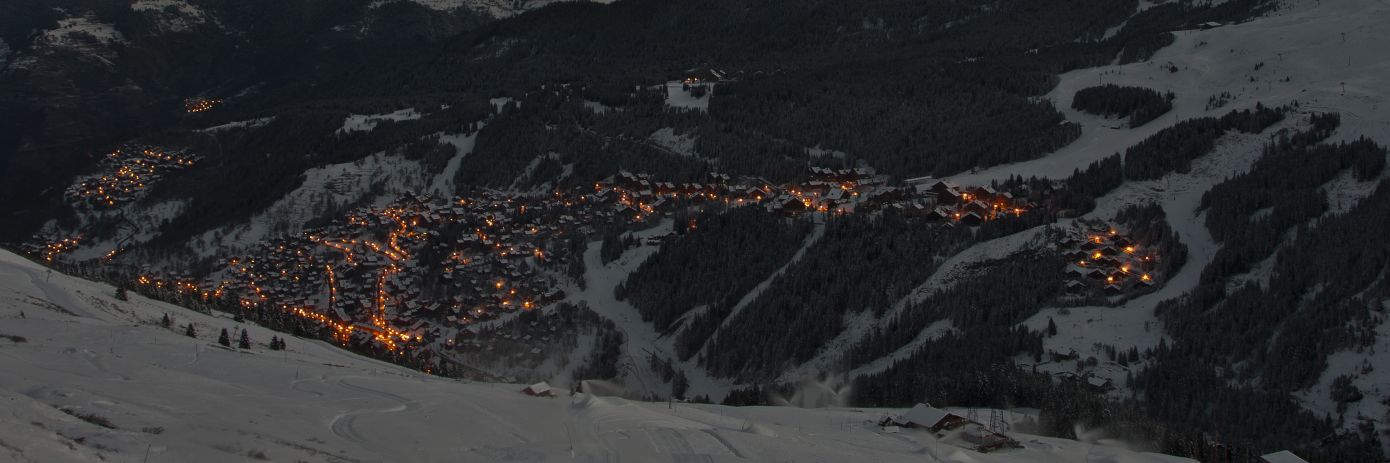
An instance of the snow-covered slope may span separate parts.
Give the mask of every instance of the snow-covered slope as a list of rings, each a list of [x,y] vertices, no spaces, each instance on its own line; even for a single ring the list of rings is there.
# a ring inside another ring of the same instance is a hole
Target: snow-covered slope
[[[378,0],[372,6],[381,6],[393,1],[407,1],[437,11],[449,11],[461,9],[468,9],[495,18],[506,18],[555,3],[566,1],[583,1],[581,0]],[[591,0],[595,3],[610,3],[612,0]]]
[[[1380,0],[1346,0],[1340,1],[1293,0],[1282,2],[1280,9],[1252,21],[1205,30],[1177,31],[1175,43],[1157,52],[1149,62],[1081,69],[1061,75],[1058,86],[1045,96],[1071,121],[1082,125],[1081,139],[1054,153],[1036,160],[999,166],[952,178],[959,184],[983,184],[1012,175],[1062,178],[1098,159],[1121,151],[1177,121],[1252,107],[1258,102],[1271,107],[1297,101],[1304,109],[1339,112],[1343,115],[1342,127],[1331,141],[1365,136],[1390,141],[1390,95],[1385,76],[1390,75],[1390,56],[1383,47],[1390,39],[1390,4]],[[1123,124],[1070,109],[1076,90],[1103,84],[1138,86],[1175,94],[1172,111],[1138,128],[1114,128]],[[1208,98],[1229,91],[1230,102],[1219,108],[1207,108]]]
[[[218,315],[206,315],[130,294],[129,301],[116,300],[113,287],[54,273],[8,252],[0,252],[0,372],[0,461],[80,461],[620,461],[751,461],[1175,462],[1188,460],[1087,443],[1013,433],[1025,448],[981,454],[942,443],[923,433],[887,434],[868,423],[896,410],[810,409],[645,403],[585,395],[542,398],[522,395],[520,385],[468,383],[434,377],[360,357],[318,341],[289,339],[287,351],[269,351],[266,343],[275,333]],[[250,349],[223,348],[213,341],[222,328],[234,334],[245,329],[253,343]],[[178,331],[161,328],[158,320],[168,313]],[[181,334],[189,322],[198,330],[197,340]]]
[[[1076,70],[1061,76],[1059,85],[1046,95],[1066,117],[1084,127],[1080,140],[1043,158],[952,177],[960,184],[980,184],[1014,175],[1062,178],[1096,160],[1123,150],[1177,121],[1204,116],[1218,116],[1233,109],[1299,103],[1296,113],[1339,112],[1343,123],[1328,142],[1368,137],[1382,144],[1390,142],[1390,104],[1385,76],[1390,75],[1390,57],[1382,45],[1390,42],[1390,3],[1377,0],[1318,1],[1294,0],[1281,3],[1278,10],[1249,22],[1206,30],[1178,31],[1175,43],[1161,50],[1148,62]],[[1259,135],[1232,134],[1222,138],[1213,152],[1195,162],[1191,173],[1176,173],[1155,181],[1129,182],[1099,200],[1090,217],[1105,219],[1127,204],[1154,202],[1163,206],[1170,224],[1189,248],[1189,261],[1160,291],[1129,301],[1122,306],[1045,309],[1024,324],[1038,330],[1054,319],[1061,334],[1046,341],[1046,349],[1098,356],[1099,344],[1145,349],[1165,337],[1153,311],[1159,301],[1179,296],[1194,288],[1201,272],[1218,248],[1196,210],[1201,194],[1227,178],[1248,170],[1274,132],[1302,124],[1305,114],[1296,114]],[[1174,110],[1136,129],[1069,108],[1077,89],[1112,83],[1175,93]],[[1333,378],[1368,365],[1386,363],[1384,350],[1334,353],[1321,382],[1300,397],[1312,412],[1335,413],[1326,393]],[[1347,175],[1325,185],[1333,211],[1347,211],[1374,188],[1375,182],[1357,182]],[[1385,416],[1384,398],[1390,393],[1372,374],[1357,382],[1369,397],[1353,405],[1350,415]],[[1116,381],[1125,378],[1125,368],[1104,362],[1094,373]],[[1263,264],[1239,281],[1267,279],[1269,266]],[[1220,108],[1207,106],[1209,97],[1229,92],[1229,102]],[[1043,370],[1062,371],[1069,365],[1042,365]],[[1385,343],[1383,329],[1377,335],[1378,345]]]

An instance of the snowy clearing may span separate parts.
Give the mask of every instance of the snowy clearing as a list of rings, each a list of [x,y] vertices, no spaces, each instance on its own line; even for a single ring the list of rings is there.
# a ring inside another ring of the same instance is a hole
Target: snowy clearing
[[[384,114],[360,115],[355,114],[347,116],[342,127],[338,129],[335,133],[340,134],[346,134],[354,132],[359,132],[372,131],[381,121],[391,121],[398,122],[421,119],[422,115],[413,108],[408,108]]]

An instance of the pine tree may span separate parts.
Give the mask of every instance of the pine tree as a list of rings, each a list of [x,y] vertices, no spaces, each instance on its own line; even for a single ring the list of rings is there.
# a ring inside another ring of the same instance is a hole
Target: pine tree
[[[185,335],[192,338],[197,338],[197,333],[193,323],[191,321],[187,326],[185,331]]]
[[[683,370],[677,370],[672,381],[671,392],[671,396],[676,399],[684,399],[686,393],[689,387],[689,382]]]
[[[118,287],[115,292],[115,299],[122,301],[129,301],[127,291],[124,287]]]
[[[238,347],[242,349],[249,349],[251,346],[248,333],[246,330],[242,330],[241,333],[238,344]]]
[[[230,347],[231,344],[229,335],[226,329],[222,329],[218,339],[218,343],[224,346]]]
[[[1057,327],[1053,319],[1049,316],[1047,328],[1046,327],[1048,336],[1055,336],[1057,333]]]
[[[162,316],[161,325],[163,328],[168,329],[172,327],[172,321],[167,313]]]

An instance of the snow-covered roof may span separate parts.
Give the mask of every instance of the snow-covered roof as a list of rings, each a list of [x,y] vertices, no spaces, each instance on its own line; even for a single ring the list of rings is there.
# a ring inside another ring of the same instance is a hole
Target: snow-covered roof
[[[910,423],[924,427],[933,427],[951,414],[950,413],[924,404],[918,404],[902,415],[899,421],[903,423]]]
[[[1261,456],[1262,460],[1267,463],[1308,463],[1308,462],[1289,451],[1286,450],[1272,453]]]

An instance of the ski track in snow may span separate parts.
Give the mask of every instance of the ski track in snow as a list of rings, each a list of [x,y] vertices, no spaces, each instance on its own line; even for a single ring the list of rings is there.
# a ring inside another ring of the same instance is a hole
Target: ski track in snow
[[[723,328],[729,325],[736,316],[756,300],[771,284],[791,267],[800,261],[809,249],[817,243],[824,235],[825,227],[824,223],[818,223],[813,226],[812,231],[804,240],[802,245],[792,256],[789,260],[757,285],[752,288],[747,294],[743,295],[731,310],[729,315],[722,321],[718,329],[710,337],[711,341]],[[700,351],[704,351],[708,346],[709,339],[701,346]]]

